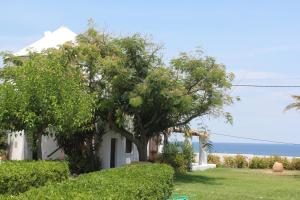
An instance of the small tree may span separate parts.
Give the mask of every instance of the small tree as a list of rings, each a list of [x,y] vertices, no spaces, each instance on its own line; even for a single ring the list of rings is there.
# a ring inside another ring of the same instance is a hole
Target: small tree
[[[31,54],[26,58],[22,60],[11,55],[6,55],[6,63],[4,67],[1,71],[0,98],[0,123],[3,129],[7,130],[16,131],[25,130],[26,133],[32,133],[34,147],[36,147],[36,154],[33,156],[37,159],[42,159],[41,142],[42,136],[50,133],[54,131],[57,134],[71,134],[91,119],[91,115],[93,99],[85,90],[85,86],[82,81],[82,75],[80,71],[73,67],[68,57],[62,55],[60,51],[54,50],[49,50],[39,54]],[[19,62],[11,62],[16,60]]]

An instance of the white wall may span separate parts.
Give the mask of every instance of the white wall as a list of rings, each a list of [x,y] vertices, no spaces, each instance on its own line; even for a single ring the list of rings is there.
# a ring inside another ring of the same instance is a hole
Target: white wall
[[[24,131],[10,133],[8,133],[9,155],[9,159],[12,160],[28,160],[32,159],[32,153],[31,148],[24,133]],[[62,150],[59,150],[50,157],[46,157],[52,152],[57,149],[57,145],[54,139],[54,137],[48,136],[43,136],[42,139],[42,157],[44,160],[51,159],[61,159],[65,156],[64,155]]]
[[[103,168],[110,168],[110,158],[111,144],[111,140],[112,138],[116,138],[116,167],[126,164],[129,164],[134,161],[138,161],[138,151],[135,145],[133,143],[133,148],[132,153],[125,153],[126,143],[126,138],[121,136],[121,135],[112,131],[108,131],[107,133],[103,135],[102,140],[101,147],[100,145],[99,155],[101,162],[102,169]]]
[[[58,146],[55,140],[55,137],[49,136],[43,136],[42,139],[42,159],[45,160],[49,160],[47,159],[54,160],[60,159],[60,160],[64,159],[64,153],[62,149],[60,149],[53,154],[49,157],[47,156],[49,155],[53,152],[58,148]]]
[[[26,136],[24,133],[24,131],[20,131],[18,132],[9,133],[8,135],[8,139],[9,149],[8,147],[9,153],[9,159],[14,160],[23,160],[32,159],[31,149],[30,146],[27,141]]]

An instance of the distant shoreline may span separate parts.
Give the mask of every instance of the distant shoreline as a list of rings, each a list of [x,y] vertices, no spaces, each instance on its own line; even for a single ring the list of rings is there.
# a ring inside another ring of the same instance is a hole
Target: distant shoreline
[[[253,155],[262,156],[260,157],[275,155],[285,157],[300,157],[300,145],[277,144],[272,144],[250,143],[213,143],[213,147],[211,153],[217,153],[221,155],[224,154],[231,154],[235,155],[238,154],[242,154],[246,156],[253,157]],[[199,143],[197,143],[193,142],[193,148],[196,153],[199,151]]]

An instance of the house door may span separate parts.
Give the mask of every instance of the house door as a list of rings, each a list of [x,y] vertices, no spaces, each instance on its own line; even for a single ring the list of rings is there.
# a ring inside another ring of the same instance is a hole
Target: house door
[[[110,153],[111,151],[110,156],[110,168],[114,168],[116,165],[116,141],[117,139],[115,138],[111,138],[111,149]]]

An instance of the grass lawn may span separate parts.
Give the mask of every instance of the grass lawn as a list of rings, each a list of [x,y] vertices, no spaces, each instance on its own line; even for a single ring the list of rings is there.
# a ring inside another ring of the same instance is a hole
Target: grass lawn
[[[286,171],[283,173],[272,173],[271,170],[262,170],[240,169],[219,168],[205,171],[191,172],[185,175],[177,176],[175,180],[175,187],[174,194],[186,194],[189,199],[200,200],[252,200],[256,199],[271,200],[300,200],[300,171]]]

